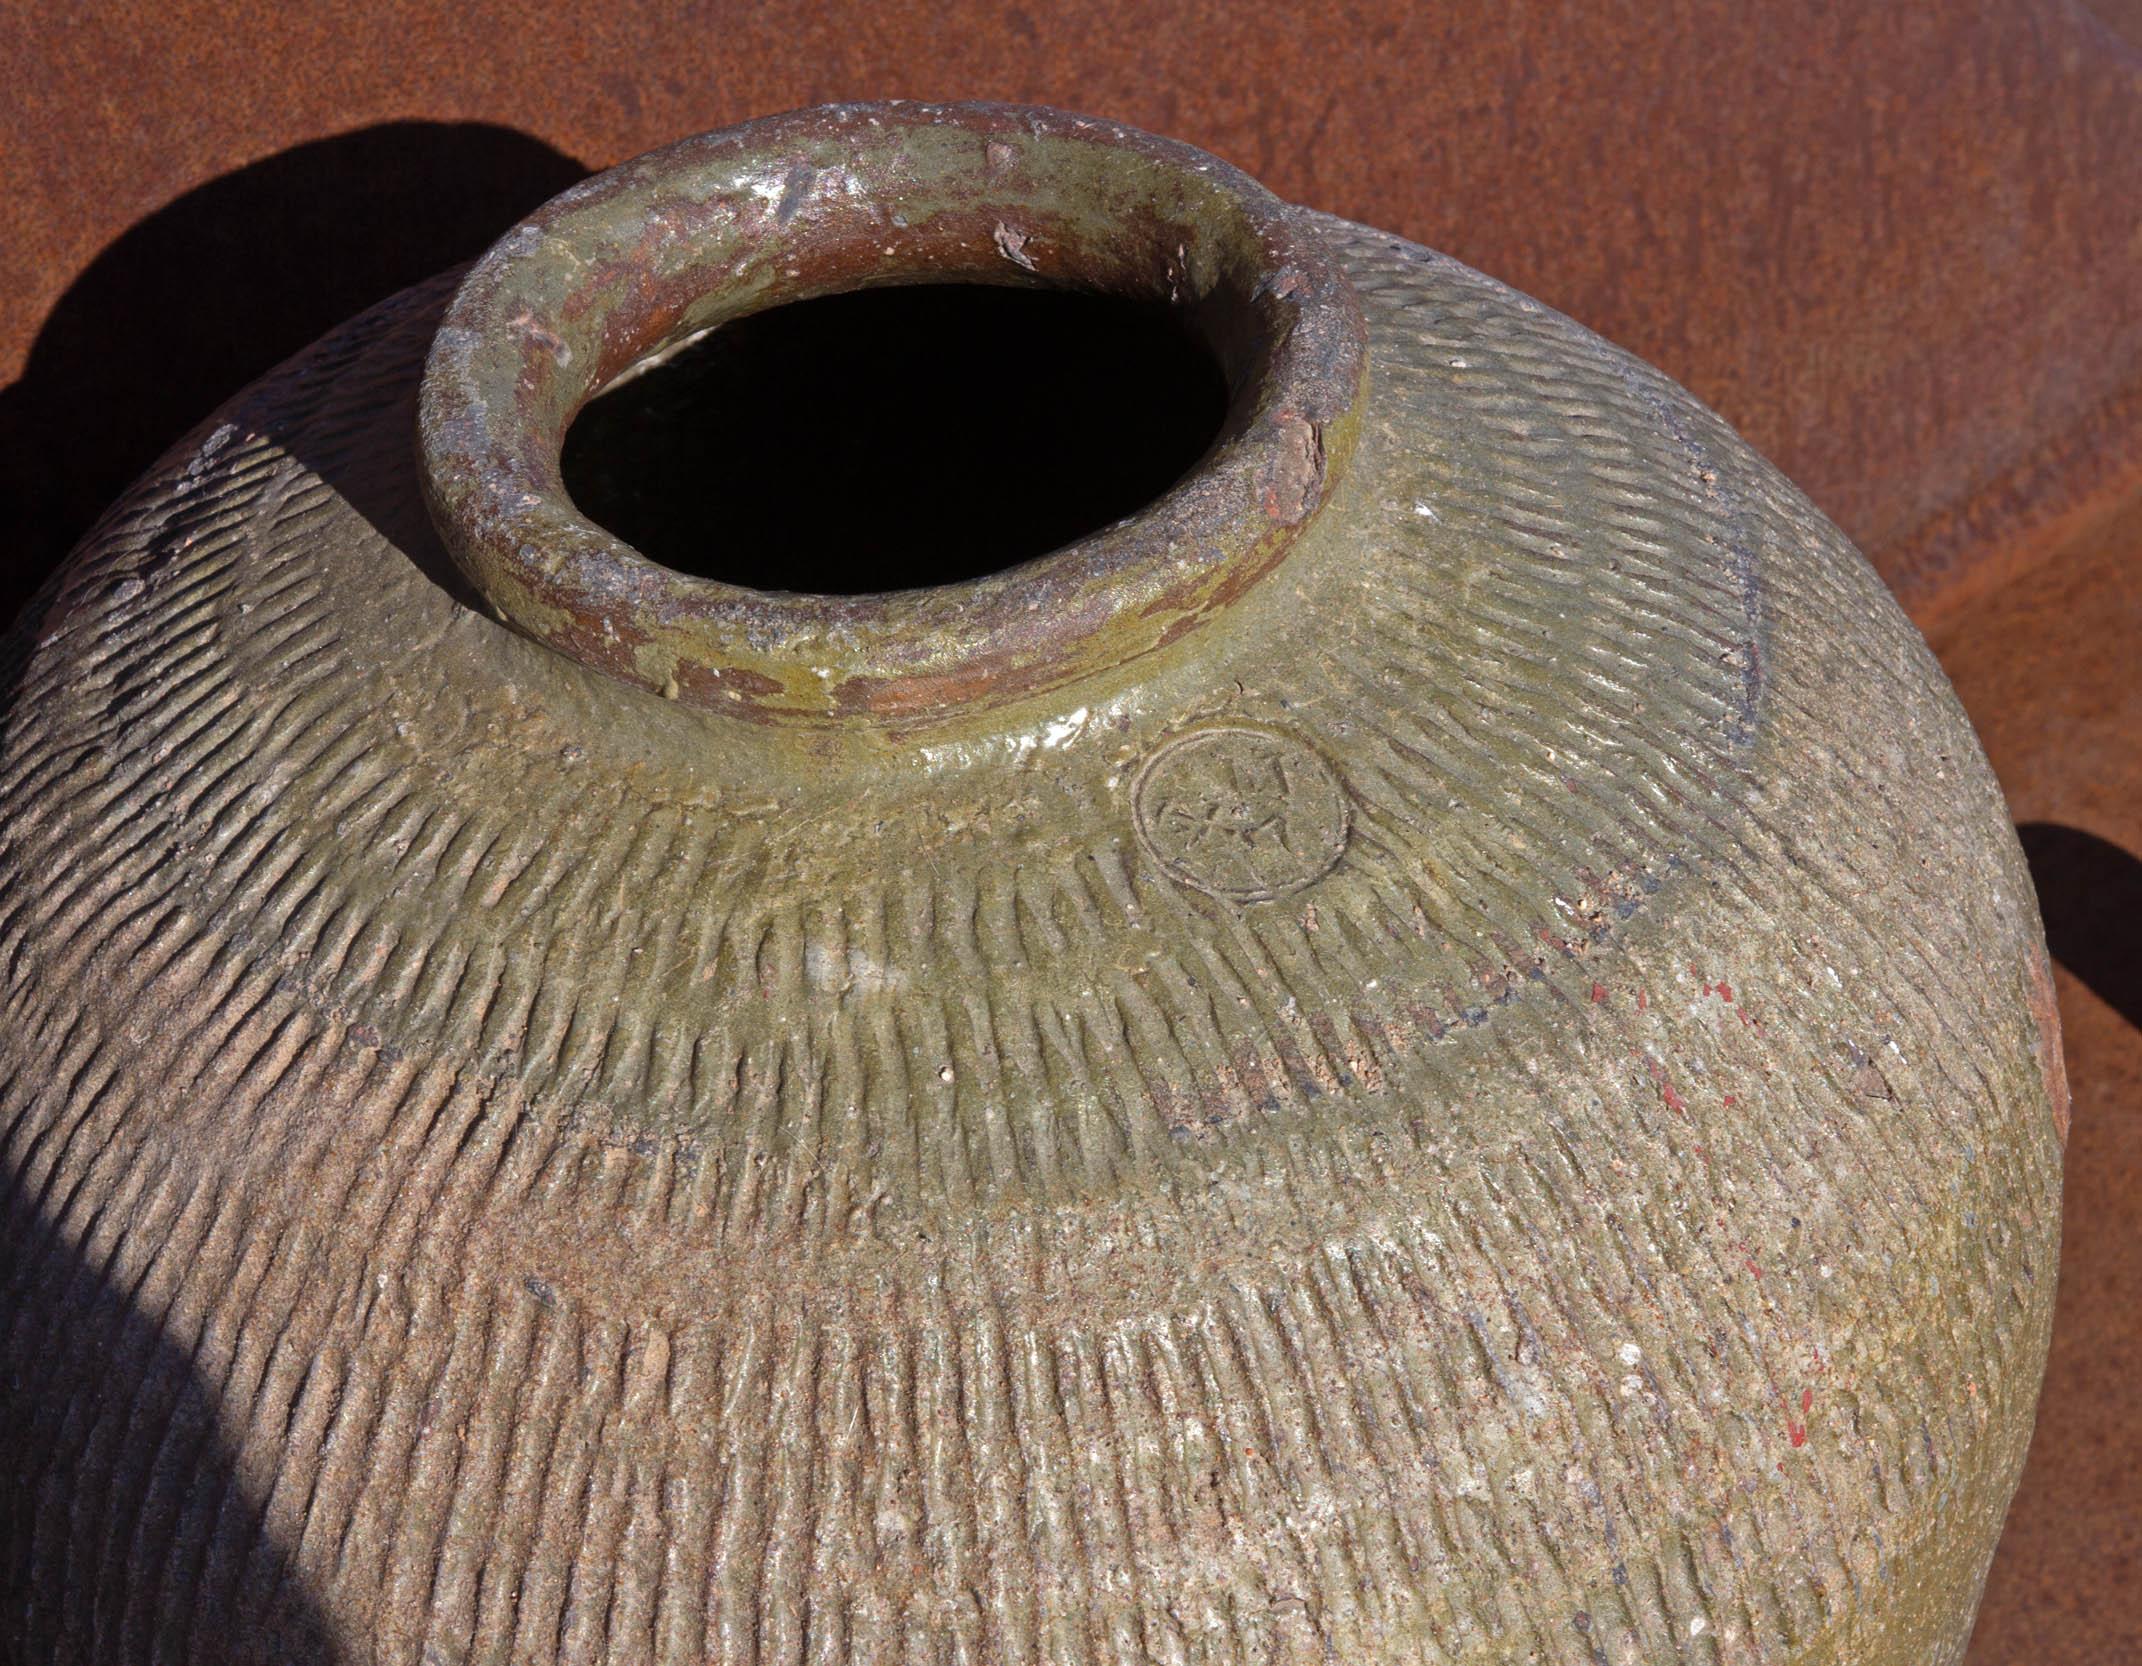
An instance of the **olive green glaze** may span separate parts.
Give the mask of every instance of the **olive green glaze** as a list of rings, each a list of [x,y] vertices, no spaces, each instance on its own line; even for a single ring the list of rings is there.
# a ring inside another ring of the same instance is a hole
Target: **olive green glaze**
[[[2029,1435],[2053,1295],[2065,1088],[2030,881],[1976,741],[1923,644],[1839,533],[1687,394],[1560,316],[1436,254],[1274,201],[1215,161],[1101,124],[1003,109],[878,107],[785,118],[655,155],[566,196],[477,267],[370,312],[237,399],[112,511],[16,641],[0,773],[0,1130],[11,1188],[1,1289],[0,1648],[8,1659],[977,1663],[1688,1662],[1913,1666],[1956,1660]],[[1168,272],[1237,381],[1227,439],[1177,491],[1123,528],[978,585],[896,598],[762,598],[663,573],[578,520],[554,476],[571,408],[644,350],[811,287],[957,275],[1152,291]],[[714,204],[674,248],[649,204]],[[850,212],[879,216],[889,253],[865,268]]]

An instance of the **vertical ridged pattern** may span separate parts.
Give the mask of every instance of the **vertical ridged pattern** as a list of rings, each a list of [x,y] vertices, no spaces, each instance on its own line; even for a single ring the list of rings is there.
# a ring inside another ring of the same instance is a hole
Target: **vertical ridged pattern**
[[[779,776],[690,717],[562,670],[455,601],[407,477],[408,407],[438,287],[361,319],[233,407],[106,519],[24,645],[0,760],[0,1277],[0,1647],[12,1661],[719,1661],[737,1666],[1927,1660],[1954,1656],[2027,1435],[2050,1304],[2059,1175],[2028,1005],[2036,917],[1995,789],[1927,654],[1838,535],[1678,390],[1540,307],[1434,256],[1329,223],[1348,250],[1377,347],[1363,444],[1340,498],[1263,598],[1075,744],[964,767]],[[1299,897],[1239,908],[1179,888],[1140,856],[1123,784],[1163,738],[1219,717],[1264,722],[1321,749],[1347,785],[1353,836],[1339,867]]]

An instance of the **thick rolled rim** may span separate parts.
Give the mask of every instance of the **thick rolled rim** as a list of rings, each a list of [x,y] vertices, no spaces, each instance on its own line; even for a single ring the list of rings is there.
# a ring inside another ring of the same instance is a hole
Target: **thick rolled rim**
[[[1329,494],[1350,450],[1367,351],[1360,304],[1336,258],[1306,219],[1232,167],[1193,148],[1104,121],[1005,105],[873,104],[808,109],[681,142],[582,182],[509,232],[467,273],[438,330],[422,377],[419,435],[421,478],[434,521],[452,557],[503,622],[586,665],[672,699],[761,721],[923,720],[1042,692],[1165,646],[1216,614],[1274,568]],[[1227,370],[1233,397],[1224,432],[1189,475],[1138,514],[1044,557],[964,583],[851,597],[751,590],[659,566],[584,517],[570,500],[559,467],[564,433],[578,409],[641,361],[733,317],[823,293],[916,281],[1064,287],[1158,298],[1179,309]]]

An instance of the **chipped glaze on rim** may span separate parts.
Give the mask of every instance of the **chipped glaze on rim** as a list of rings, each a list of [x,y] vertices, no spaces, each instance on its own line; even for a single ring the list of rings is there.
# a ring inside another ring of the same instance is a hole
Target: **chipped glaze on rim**
[[[769,722],[926,722],[1047,691],[1161,648],[1197,628],[1272,570],[1328,497],[1351,450],[1367,352],[1360,304],[1336,259],[1303,214],[1205,152],[1114,124],[1006,105],[850,105],[780,116],[669,146],[582,183],[503,236],[460,285],[429,352],[420,398],[419,469],[435,523],[451,555],[503,622],[587,666],[693,706]],[[1179,309],[1228,374],[1232,404],[1221,437],[1188,477],[1136,515],[1041,558],[960,584],[851,597],[751,590],[659,566],[583,516],[567,496],[559,465],[564,432],[584,404],[648,357],[734,317],[826,293],[917,281],[1065,287],[1159,299]]]

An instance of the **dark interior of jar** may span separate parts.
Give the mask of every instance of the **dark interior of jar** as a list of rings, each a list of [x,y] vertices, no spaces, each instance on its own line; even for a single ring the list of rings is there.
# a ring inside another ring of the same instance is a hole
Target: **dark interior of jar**
[[[576,416],[562,446],[563,481],[579,510],[655,563],[756,590],[862,594],[947,584],[1000,570],[1067,545],[1131,515],[1165,493],[1210,449],[1228,419],[1229,379],[1179,309],[1126,297],[1065,290],[941,284],[863,290],[800,301],[736,320],[620,379]]]

